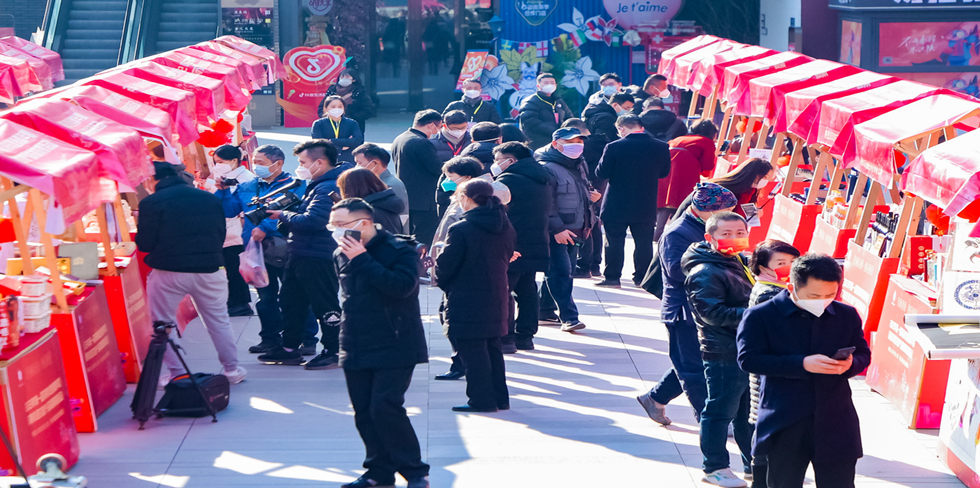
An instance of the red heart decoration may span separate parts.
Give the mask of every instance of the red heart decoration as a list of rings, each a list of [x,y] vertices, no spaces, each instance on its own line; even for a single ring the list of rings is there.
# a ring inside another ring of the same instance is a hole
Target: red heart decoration
[[[283,61],[288,69],[304,80],[313,83],[324,81],[329,81],[336,77],[343,69],[346,58],[345,49],[340,46],[332,46],[323,45],[314,47],[300,46],[289,51],[283,56]]]

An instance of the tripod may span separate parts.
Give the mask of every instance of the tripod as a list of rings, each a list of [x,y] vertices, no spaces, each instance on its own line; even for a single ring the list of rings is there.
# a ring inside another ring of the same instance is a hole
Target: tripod
[[[212,422],[217,422],[217,411],[191,372],[186,362],[180,352],[180,348],[169,335],[169,329],[177,328],[172,322],[154,321],[153,325],[154,333],[149,346],[131,406],[133,418],[139,421],[139,430],[144,430],[144,424],[153,415],[162,416],[163,412],[153,406],[159,377],[162,368],[164,355],[169,345],[179,360],[194,387],[201,396],[212,418]],[[168,409],[167,413],[179,413],[181,412]]]

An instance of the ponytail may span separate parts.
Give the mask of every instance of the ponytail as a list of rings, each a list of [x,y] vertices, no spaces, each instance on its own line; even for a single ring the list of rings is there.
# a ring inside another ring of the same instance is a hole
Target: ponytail
[[[472,179],[462,184],[457,190],[462,192],[468,198],[481,207],[488,206],[492,207],[501,205],[499,198],[494,195],[493,188],[491,184],[481,179]]]

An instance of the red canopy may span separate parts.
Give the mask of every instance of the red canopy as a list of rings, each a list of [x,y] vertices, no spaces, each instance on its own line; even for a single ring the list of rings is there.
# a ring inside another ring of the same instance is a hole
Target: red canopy
[[[65,100],[69,100],[88,110],[133,129],[147,136],[161,139],[169,144],[176,144],[178,140],[171,118],[165,111],[127,97],[99,86],[72,86],[51,96]]]
[[[785,128],[786,124],[785,116],[784,97],[786,93],[847,76],[862,71],[853,66],[820,59],[816,59],[792,68],[771,73],[749,80],[749,102],[748,115],[756,117],[763,117],[767,123]]]
[[[64,100],[54,98],[27,100],[1,115],[0,117],[93,152],[98,156],[100,165],[99,176],[118,183],[122,192],[133,192],[136,186],[152,174],[152,168],[146,146],[141,136],[134,130]]]
[[[787,93],[784,100],[785,104],[787,126],[783,128],[774,125],[775,130],[780,132],[787,131],[805,140],[816,140],[817,121],[819,120],[823,103],[830,100],[895,82],[897,78],[868,71],[862,71],[856,74],[799,90]]]
[[[286,74],[285,69],[277,54],[270,50],[235,36],[225,35],[215,39],[215,41],[237,50],[263,59],[266,63],[268,79],[268,84],[274,83],[278,79],[283,78]]]
[[[224,87],[225,100],[229,109],[237,112],[246,108],[250,100],[250,91],[247,87],[248,81],[235,67],[208,61],[183,53],[172,51],[148,59],[149,61],[169,67],[187,71],[221,81]]]
[[[84,85],[91,85],[100,86],[112,91],[163,110],[167,112],[177,131],[180,144],[190,144],[197,140],[199,136],[194,117],[196,106],[194,94],[190,92],[145,80],[117,71],[112,71],[100,74],[85,81]]]
[[[171,52],[184,54],[213,63],[234,67],[245,81],[244,85],[250,92],[261,88],[266,85],[267,78],[263,61],[259,58],[237,51],[219,43],[210,41],[175,50]],[[225,51],[229,54],[221,54]]]
[[[0,119],[0,164],[0,173],[14,181],[35,188],[52,197],[63,210],[65,222],[75,222],[104,201],[110,201],[111,195],[103,195],[104,189],[100,183],[98,161],[95,154],[10,121]]]
[[[693,81],[691,87],[697,89],[699,94],[703,96],[709,96],[721,83],[724,69],[733,65],[745,63],[776,54],[776,51],[758,46],[750,45],[744,45],[709,56],[699,62],[695,70]]]
[[[194,93],[196,104],[196,119],[200,125],[209,126],[218,120],[225,109],[224,90],[220,81],[194,73],[164,66],[159,64],[143,61],[131,66],[121,66],[122,72],[139,78]]]
[[[730,106],[734,106],[734,115],[749,115],[749,82],[753,79],[775,72],[782,71],[812,60],[808,57],[794,52],[782,52],[745,63],[733,65],[725,68],[722,81],[721,96]]]
[[[28,63],[35,76],[37,81],[41,86],[43,90],[51,89],[54,85],[51,68],[45,61],[17,48],[0,41],[0,55],[22,60]]]
[[[854,127],[854,141],[845,150],[844,161],[876,181],[890,185],[896,168],[894,145],[904,140],[932,132],[942,128],[956,126],[967,129],[974,129],[980,126],[980,101],[971,101],[961,97],[948,94],[939,94],[922,98],[873,118]]]
[[[61,56],[56,52],[15,36],[7,36],[5,37],[0,37],[0,43],[9,45],[19,49],[33,56],[41,59],[48,64],[52,77],[53,81],[57,82],[65,79]]]
[[[937,145],[926,150],[913,160],[902,175],[900,186],[905,191],[911,193],[945,209],[947,215],[956,215],[969,205],[980,198],[980,130],[974,130]]]
[[[668,83],[686,89],[692,89],[694,78],[700,64],[715,54],[730,50],[738,46],[743,46],[745,45],[728,40],[722,40],[721,42],[709,44],[684,55],[678,56],[673,60],[674,67],[673,76],[668,78]]]
[[[11,76],[14,96],[23,97],[34,91],[42,91],[44,87],[37,74],[26,60],[3,55],[0,55],[0,70],[7,72]]]
[[[675,84],[671,82],[676,64],[674,62],[675,58],[684,55],[713,43],[719,42],[723,39],[710,35],[700,35],[662,52],[660,61],[658,67],[658,73],[666,77],[669,83]]]

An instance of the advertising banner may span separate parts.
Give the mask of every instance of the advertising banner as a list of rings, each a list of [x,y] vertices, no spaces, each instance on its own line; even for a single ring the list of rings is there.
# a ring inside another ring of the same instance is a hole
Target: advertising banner
[[[459,91],[462,89],[462,84],[465,80],[473,78],[480,78],[484,70],[489,52],[485,50],[472,50],[467,52],[463,64],[456,86],[456,90]]]
[[[980,38],[978,34],[980,22],[919,22],[885,23],[879,24],[879,66],[884,67],[915,67],[926,68],[944,66],[980,66]]]
[[[222,24],[222,35],[233,35],[251,42],[276,52],[274,29],[274,5],[273,0],[221,0]],[[274,86],[265,86],[258,93],[268,95],[274,94]]]
[[[861,56],[862,24],[856,21],[844,20],[841,23],[841,50],[839,60],[840,62],[850,64],[856,66],[860,66]]]
[[[889,73],[896,76],[909,80],[949,89],[956,91],[975,97],[980,97],[980,72],[950,72],[910,73]]]
[[[279,101],[284,110],[284,127],[309,127],[318,117],[318,106],[324,97],[327,89],[336,79],[345,66],[347,60],[344,48],[339,46],[321,45],[313,47],[301,46],[288,51],[283,57],[283,63],[286,68],[286,76],[283,82],[283,96]]]

